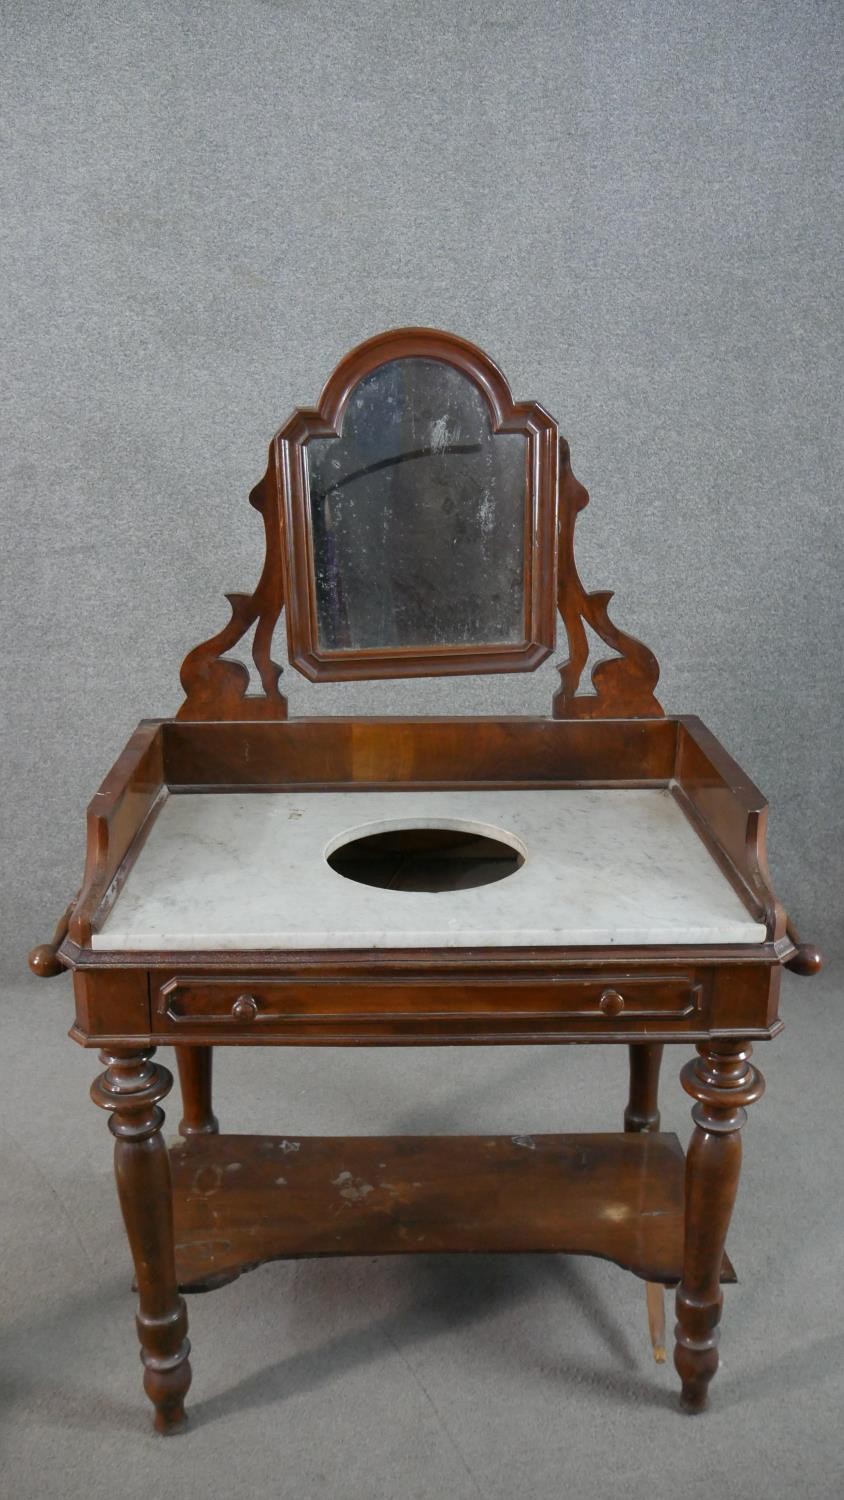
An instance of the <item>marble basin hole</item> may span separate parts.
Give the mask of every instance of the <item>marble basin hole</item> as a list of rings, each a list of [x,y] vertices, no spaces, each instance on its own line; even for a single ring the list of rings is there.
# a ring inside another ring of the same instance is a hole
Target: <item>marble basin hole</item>
[[[499,881],[515,873],[524,863],[526,851],[520,840],[505,831],[471,823],[442,823],[422,826],[370,825],[364,830],[351,830],[335,840],[326,852],[327,863],[337,873],[347,879],[369,886],[397,891],[436,893],[470,889]]]

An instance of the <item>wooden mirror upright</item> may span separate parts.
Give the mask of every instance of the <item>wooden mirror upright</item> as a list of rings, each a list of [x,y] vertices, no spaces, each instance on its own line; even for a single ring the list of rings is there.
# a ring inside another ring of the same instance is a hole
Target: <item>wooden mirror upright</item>
[[[297,410],[272,441],[267,474],[249,497],[265,522],[265,565],[253,593],[229,595],[231,620],[183,661],[184,701],[173,720],[142,721],[89,807],[85,877],[52,938],[29,956],[37,975],[74,971],[75,1041],[102,1051],[92,1097],[110,1116],[119,1196],[135,1266],[144,1382],[160,1433],[179,1430],[191,1377],[184,1294],[220,1286],[269,1259],[449,1252],[552,1252],[606,1257],[644,1279],[654,1356],[664,1360],[663,1287],[677,1286],[676,1363],[684,1408],[701,1411],[716,1367],[722,1284],[735,1278],[724,1247],[738,1180],[741,1126],[764,1087],[750,1045],[777,1035],[780,968],[815,974],[821,956],[797,938],[771,886],[765,855],[766,802],[698,718],[666,716],[654,695],[659,670],[653,653],[610,621],[608,592],[585,592],[574,562],[574,520],[589,498],[571,472],[568,446],[540,405],[515,402],[500,370],[471,343],[430,329],[398,329],[364,343],[339,364],[315,408]],[[600,1134],[326,1138],[221,1135],[212,1104],[212,1048],[222,1045],[371,1046],[620,1043],[629,1049],[629,1089],[622,1130]],[[284,609],[290,664],[312,681],[534,670],[554,650],[557,609],[568,649],[549,717],[288,718],[272,641]],[[694,1102],[690,1148],[659,1129],[658,1078],[665,1043],[696,1047],[680,1076]],[[153,1056],[160,1045],[174,1047],[183,1097],[179,1141],[165,1145],[162,1104],[173,1077]],[[583,686],[590,627],[611,651]],[[261,692],[250,693],[250,670],[230,654],[248,636]]]

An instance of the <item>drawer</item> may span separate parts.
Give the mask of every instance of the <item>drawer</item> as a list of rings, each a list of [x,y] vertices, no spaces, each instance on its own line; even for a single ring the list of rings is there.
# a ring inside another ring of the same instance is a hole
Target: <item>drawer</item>
[[[256,976],[233,977],[173,976],[159,987],[154,1008],[154,1028],[159,1031],[215,1030],[257,1034],[267,1030],[339,1028],[346,1032],[357,1027],[363,1035],[376,1023],[469,1023],[486,1017],[494,1025],[535,1020],[540,1031],[564,1019],[623,1026],[628,1022],[684,1019],[701,1011],[701,985],[690,975],[619,974],[606,976],[566,975],[552,978],[527,975],[438,980],[434,978],[315,979],[310,981]]]

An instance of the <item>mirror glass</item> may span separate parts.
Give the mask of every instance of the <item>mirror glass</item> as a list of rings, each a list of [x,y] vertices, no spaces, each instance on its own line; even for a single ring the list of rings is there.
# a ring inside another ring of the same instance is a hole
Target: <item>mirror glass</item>
[[[525,638],[524,562],[527,492],[527,440],[521,433],[493,433],[490,409],[477,386],[453,366],[432,358],[405,358],[381,365],[352,390],[339,437],[310,439],[305,450],[314,554],[319,646],[324,650],[518,643]]]

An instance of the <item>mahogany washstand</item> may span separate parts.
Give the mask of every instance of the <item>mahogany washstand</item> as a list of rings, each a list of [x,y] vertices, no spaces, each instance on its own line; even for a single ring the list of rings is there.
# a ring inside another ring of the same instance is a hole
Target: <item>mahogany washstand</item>
[[[477,348],[447,333],[406,328],[363,343],[334,370],[316,409],[297,410],[271,443],[268,471],[250,497],[266,527],[265,565],[254,593],[230,595],[230,623],[186,657],[181,674],[186,697],[175,719],[142,722],[90,805],[84,882],[50,942],[29,956],[35,974],[74,973],[76,1042],[103,1050],[92,1098],[110,1114],[118,1191],[135,1266],[144,1382],[159,1433],[179,1429],[191,1378],[184,1293],[214,1287],[267,1260],[289,1257],[453,1251],[542,1251],[602,1255],[646,1280],[653,1352],[664,1359],[663,1286],[677,1285],[675,1360],[686,1410],[701,1411],[716,1367],[722,1282],[734,1279],[724,1246],[738,1181],[745,1108],[764,1092],[750,1044],[777,1035],[781,967],[806,975],[819,971],[820,954],[798,940],[772,890],[765,857],[766,802],[698,718],[665,716],[654,695],[659,669],[652,653],[609,620],[610,593],[585,593],[573,561],[574,520],[589,498],[571,472],[568,447],[541,406],[514,402],[500,370]],[[211,1103],[212,1047],[220,1045],[459,1045],[534,1043],[626,1043],[631,1081],[623,1132],[594,1135],[335,1139],[221,1136]],[[290,663],[312,681],[534,670],[553,651],[558,608],[569,644],[550,718],[289,718],[270,646],[285,605]],[[659,1129],[658,1076],[665,1042],[696,1045],[680,1076],[694,1102],[690,1149]],[[168,1149],[161,1131],[172,1075],[153,1058],[159,1045],[175,1046],[183,1100],[180,1141]],[[226,655],[254,628],[252,655],[262,691],[251,694],[248,667]],[[580,690],[589,655],[587,625],[612,649]]]

